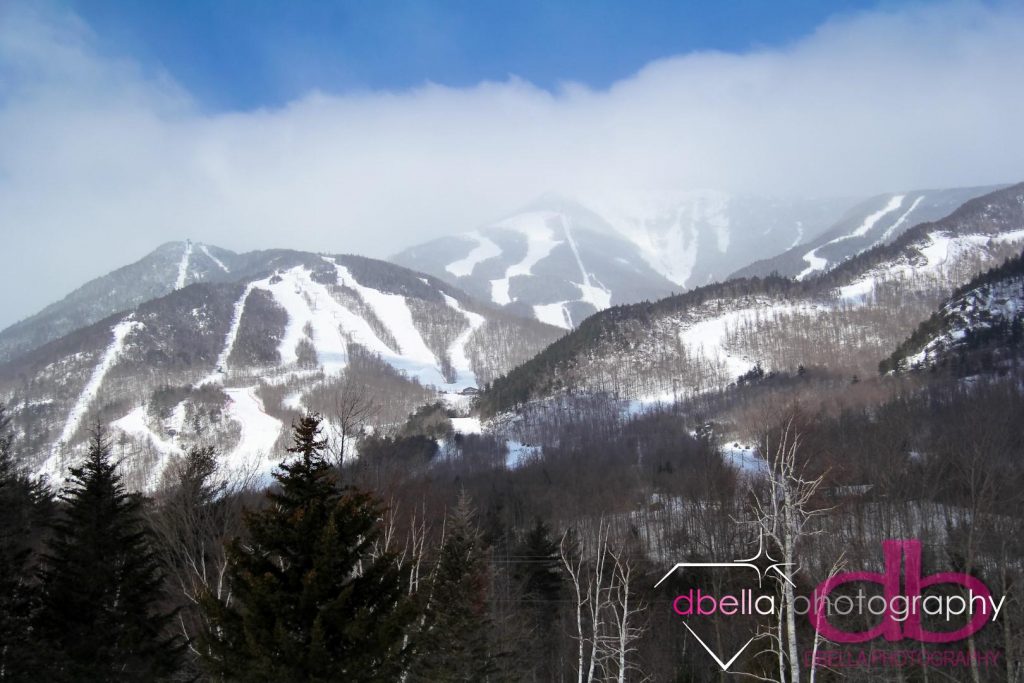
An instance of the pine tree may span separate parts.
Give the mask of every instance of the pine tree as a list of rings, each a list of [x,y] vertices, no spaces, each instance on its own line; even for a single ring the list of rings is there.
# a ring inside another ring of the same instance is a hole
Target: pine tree
[[[491,626],[488,614],[488,578],[487,551],[481,534],[474,521],[475,515],[468,496],[463,492],[453,514],[446,523],[447,528],[436,570],[432,579],[425,620],[418,647],[419,655],[409,680],[418,683],[476,682],[489,680],[497,670],[496,663],[497,654],[491,642]]]
[[[563,596],[563,583],[558,542],[553,539],[549,526],[539,518],[516,549],[517,561],[513,575],[519,586],[530,635],[526,643],[528,653],[524,660],[531,662],[535,680],[556,680],[558,663],[556,647],[559,641],[557,627],[560,616],[560,601]]]
[[[32,618],[38,602],[37,586],[33,576],[33,544],[48,510],[49,497],[45,487],[25,475],[16,464],[13,451],[13,443],[8,429],[9,423],[4,406],[0,403],[0,680],[28,680],[38,669],[38,648],[34,641]]]
[[[298,456],[274,473],[279,489],[268,492],[269,507],[246,515],[250,541],[230,543],[228,577],[231,588],[230,605],[208,598],[204,603],[214,628],[209,635],[211,669],[227,680],[288,682],[295,681],[398,681],[407,664],[410,647],[407,632],[417,615],[412,601],[406,596],[404,575],[390,553],[373,554],[374,543],[378,538],[381,507],[371,495],[349,488],[340,488],[324,455],[326,444],[320,433],[320,418],[314,415],[303,418],[294,428],[294,446],[288,451]]]
[[[60,496],[64,508],[52,527],[52,536],[42,562],[42,601],[39,624],[50,661],[46,680],[67,680],[142,681],[167,679],[176,671],[183,644],[168,632],[173,615],[159,608],[164,597],[161,573],[141,516],[141,497],[127,492],[110,455],[110,445],[101,426],[97,425],[91,436],[88,453],[82,466],[70,469],[70,476]]]

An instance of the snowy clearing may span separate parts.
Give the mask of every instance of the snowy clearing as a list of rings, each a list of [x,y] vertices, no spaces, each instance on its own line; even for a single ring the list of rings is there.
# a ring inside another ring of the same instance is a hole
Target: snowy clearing
[[[510,281],[513,277],[531,275],[534,266],[549,255],[555,247],[563,243],[554,238],[554,233],[548,224],[560,215],[552,212],[529,212],[499,223],[493,227],[514,231],[522,235],[527,243],[527,253],[521,261],[508,267],[503,277],[491,281],[492,300],[499,305],[506,305],[512,302],[509,293]]]
[[[485,322],[484,317],[479,314],[463,309],[457,300],[447,294],[443,294],[447,305],[464,316],[469,326],[459,334],[449,347],[448,353],[452,366],[456,373],[453,384],[458,388],[477,387],[477,379],[472,367],[471,360],[466,350],[466,345],[471,337]]]
[[[189,264],[193,248],[191,240],[186,240],[184,247],[183,254],[178,266],[177,275],[173,290],[179,290],[185,286]]]
[[[226,273],[230,273],[230,269],[220,260],[211,253],[208,249],[206,245],[200,245],[200,248],[206,256],[216,264],[222,271]]]
[[[279,462],[273,458],[275,443],[280,435],[283,424],[277,419],[267,414],[254,386],[225,390],[230,399],[228,406],[228,415],[241,426],[241,435],[238,445],[221,461],[232,476],[250,476],[257,475],[264,484],[270,483],[270,474]]]
[[[817,256],[818,249],[854,238],[863,236],[872,230],[883,217],[899,209],[905,199],[905,195],[894,195],[883,208],[865,217],[863,223],[850,233],[833,239],[809,251],[803,256],[803,260],[808,263],[807,267],[796,276],[796,280],[802,280],[815,272],[825,270],[828,265],[828,260]],[[916,204],[903,216],[903,220],[917,205]]]
[[[444,268],[456,277],[465,277],[471,275],[477,264],[500,255],[502,251],[498,245],[482,235],[479,231],[475,231],[461,236],[475,241],[476,245],[466,257],[448,264]]]
[[[228,360],[233,350],[239,329],[241,320],[248,297],[256,286],[256,283],[249,283],[238,300],[234,304],[230,326],[225,338],[224,345],[215,363],[213,372],[197,384],[197,386],[209,383],[221,383],[228,369]]]

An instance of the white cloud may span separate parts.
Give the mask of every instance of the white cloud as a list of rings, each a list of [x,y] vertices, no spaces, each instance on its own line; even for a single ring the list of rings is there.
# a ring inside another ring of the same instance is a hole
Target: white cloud
[[[1024,13],[1018,7],[955,3],[856,15],[834,20],[792,46],[743,54],[697,53],[656,61],[605,91],[569,84],[553,95],[517,78],[458,89],[429,84],[406,92],[312,93],[281,108],[229,113],[207,112],[167,74],[147,72],[134,62],[106,57],[87,27],[70,14],[42,14],[9,4],[0,9],[0,232],[6,256],[0,284],[7,292],[0,307],[0,325],[32,312],[87,279],[143,255],[162,241],[189,237],[241,250],[285,246],[383,256],[418,241],[475,227],[549,190],[571,195],[615,192],[618,188],[714,188],[763,194],[848,195],[898,189],[1006,182],[1024,178],[1024,50]],[[39,291],[26,291],[16,283],[42,277]]]

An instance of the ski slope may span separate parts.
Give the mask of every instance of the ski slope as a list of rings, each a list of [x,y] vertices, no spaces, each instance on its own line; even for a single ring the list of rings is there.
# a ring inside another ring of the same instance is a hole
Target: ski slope
[[[221,460],[228,472],[235,476],[258,476],[264,484],[271,482],[270,474],[279,462],[273,459],[274,447],[283,427],[282,422],[266,413],[262,402],[256,393],[257,386],[225,390],[230,399],[227,411],[230,418],[241,425],[241,433],[239,444]]]
[[[191,240],[186,240],[182,257],[179,263],[178,267],[176,280],[174,286],[174,290],[178,290],[184,287],[186,280],[193,247]]]
[[[467,329],[461,332],[452,343],[448,350],[449,357],[456,374],[453,384],[455,388],[477,387],[477,379],[472,367],[472,363],[466,348],[467,343],[474,333],[485,323],[485,319],[479,314],[466,310],[451,296],[444,294],[445,301],[448,306],[463,315],[468,324]]]
[[[476,245],[467,256],[446,265],[444,269],[456,277],[465,277],[471,275],[476,266],[480,263],[494,257],[499,256],[502,252],[501,248],[491,240],[485,237],[478,230],[470,233],[466,233],[463,237],[475,241]]]
[[[208,249],[206,245],[200,245],[200,248],[207,257],[215,263],[222,271],[226,273],[230,273],[230,269],[219,259],[212,254]]]
[[[553,249],[563,242],[554,238],[554,233],[549,224],[552,220],[559,218],[559,214],[551,212],[530,212],[513,217],[495,225],[494,227],[517,232],[525,238],[527,245],[527,253],[521,261],[508,267],[503,277],[491,281],[492,300],[499,305],[506,305],[512,302],[509,292],[511,278],[518,276],[528,276],[533,274],[533,269],[540,261],[549,256]]]
[[[796,276],[796,280],[802,280],[814,273],[825,270],[828,265],[828,260],[818,256],[817,251],[825,247],[858,237],[862,237],[872,230],[878,223],[885,216],[898,210],[902,205],[906,195],[893,195],[884,207],[866,217],[859,226],[850,233],[835,238],[805,253],[802,259],[809,265]],[[903,219],[911,212],[907,211]],[[910,209],[916,208],[916,204]]]

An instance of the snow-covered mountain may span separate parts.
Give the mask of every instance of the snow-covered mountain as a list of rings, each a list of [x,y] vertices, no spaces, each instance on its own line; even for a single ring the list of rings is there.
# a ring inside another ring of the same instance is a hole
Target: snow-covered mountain
[[[475,296],[554,325],[573,328],[587,316],[610,306],[659,298],[724,277],[738,267],[768,253],[774,253],[828,228],[851,202],[840,200],[786,201],[734,196],[719,192],[701,191],[674,194],[636,193],[595,198],[581,202],[546,196],[518,214],[474,231],[434,240],[405,250],[391,258],[395,262],[434,275],[459,286]]]
[[[825,232],[812,239],[803,240],[777,255],[757,260],[734,271],[732,277],[766,276],[773,273],[803,279],[825,272],[847,259],[874,246],[892,242],[907,230],[920,223],[937,220],[949,214],[968,200],[991,192],[999,188],[990,186],[933,190],[923,190],[880,195],[857,204]]]
[[[699,288],[655,302],[615,307],[592,317],[533,359],[493,383],[481,400],[487,413],[500,413],[530,401],[568,392],[601,392],[628,399],[661,400],[723,388],[754,371],[795,371],[801,366],[826,368],[848,375],[875,372],[879,363],[954,290],[981,272],[1020,252],[1024,242],[1024,187],[1023,183],[970,200],[944,219],[915,226],[891,242],[863,252],[825,273],[799,281],[777,276],[738,279]]]
[[[200,282],[179,288],[76,330],[0,365],[0,400],[9,405],[24,451],[34,454],[29,466],[57,478],[80,452],[83,439],[96,420],[111,425],[118,451],[137,487],[154,486],[167,460],[188,444],[215,443],[229,468],[264,473],[271,467],[263,456],[273,453],[284,428],[304,409],[322,411],[329,423],[343,419],[346,402],[366,397],[373,406],[366,423],[379,429],[401,422],[418,406],[437,400],[439,392],[456,393],[483,383],[526,360],[560,335],[560,330],[495,309],[434,278],[392,264],[356,256],[327,256],[282,250],[258,252],[234,257],[251,274],[231,282]]]
[[[7,328],[0,332],[0,361],[8,360],[91,323],[196,282],[223,282],[235,280],[248,263],[232,252],[210,245],[185,241],[164,244],[142,259],[89,282],[59,301],[48,306],[38,313]]]
[[[564,204],[555,208],[537,207],[470,233],[438,239],[406,250],[391,258],[394,262],[427,272],[453,283],[475,296],[507,308],[512,312],[565,328],[573,327],[588,315],[616,304],[664,296],[679,288],[653,269],[638,253],[634,245],[616,234],[597,217],[578,207]]]
[[[927,320],[921,323],[917,330],[879,367],[886,372],[912,369],[948,367],[961,374],[987,370],[1004,370],[1024,354],[1024,252],[1000,266],[980,275],[959,289]]]

